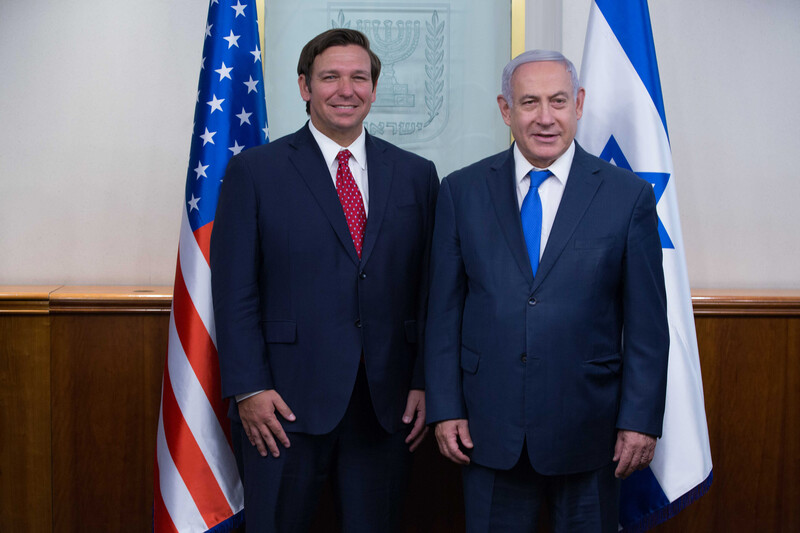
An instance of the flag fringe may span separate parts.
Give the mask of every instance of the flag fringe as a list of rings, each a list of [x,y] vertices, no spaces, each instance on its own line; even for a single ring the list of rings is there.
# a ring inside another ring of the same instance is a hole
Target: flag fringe
[[[710,489],[713,479],[713,470],[705,480],[682,496],[661,509],[645,516],[620,530],[623,533],[643,533],[663,523],[673,517],[701,497]]]

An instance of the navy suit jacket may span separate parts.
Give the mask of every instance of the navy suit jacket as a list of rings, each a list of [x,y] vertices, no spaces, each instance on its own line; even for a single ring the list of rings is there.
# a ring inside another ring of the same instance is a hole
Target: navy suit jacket
[[[653,189],[646,181],[584,152],[578,145],[553,226],[534,280],[523,236],[514,175],[513,148],[451,174],[442,183],[438,201],[431,262],[431,286],[425,350],[427,385],[426,394],[428,423],[466,417],[473,442],[472,461],[496,469],[510,469],[519,458],[524,438],[533,467],[542,474],[555,475],[593,470],[611,462],[617,427],[660,436],[663,417],[669,339],[661,251]]]
[[[369,193],[369,207],[361,260],[357,256],[338,195],[320,150],[307,125],[300,130],[268,144],[245,151],[231,159],[222,186],[211,241],[212,287],[223,397],[275,388],[296,415],[296,422],[281,421],[287,431],[323,434],[332,430],[342,418],[351,397],[362,352],[376,416],[387,432],[399,430],[409,388],[425,388],[421,348],[427,298],[429,249],[439,182],[433,163],[366,134]],[[239,417],[234,404],[230,416]]]

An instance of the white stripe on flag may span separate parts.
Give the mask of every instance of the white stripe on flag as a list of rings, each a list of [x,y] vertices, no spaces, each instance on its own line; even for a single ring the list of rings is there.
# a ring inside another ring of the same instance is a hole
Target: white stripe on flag
[[[210,268],[191,230],[186,209],[184,209],[181,224],[179,247],[180,267],[188,293],[216,348],[216,338],[211,289],[211,279]]]

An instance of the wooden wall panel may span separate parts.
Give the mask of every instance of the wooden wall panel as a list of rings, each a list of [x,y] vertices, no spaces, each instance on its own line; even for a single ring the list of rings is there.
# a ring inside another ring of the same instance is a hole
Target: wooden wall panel
[[[99,302],[91,297],[83,300],[75,292],[54,294],[52,319],[53,511],[54,532],[106,531],[111,532],[135,532],[150,531],[152,527],[152,480],[161,382],[168,335],[168,314],[161,311],[141,313],[123,297]]]
[[[764,531],[775,532],[800,532],[800,379],[800,322],[798,298],[791,305],[786,299],[764,298],[756,305],[733,293],[725,297],[717,297],[713,303],[695,301],[696,324],[712,455],[714,480],[709,492],[675,517],[653,531],[658,533],[675,532],[698,533],[711,531],[738,532]],[[778,302],[775,306],[764,306],[764,299]]]
[[[48,287],[3,288],[0,292],[0,496],[0,522],[6,531],[45,532],[51,531],[52,523],[51,499],[50,426],[50,348],[48,304],[49,292],[58,286]]]

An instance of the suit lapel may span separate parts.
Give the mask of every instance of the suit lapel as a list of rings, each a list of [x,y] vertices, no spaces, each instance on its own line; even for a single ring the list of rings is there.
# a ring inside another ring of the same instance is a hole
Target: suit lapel
[[[501,154],[491,167],[492,175],[488,177],[487,184],[499,224],[513,256],[523,274],[529,283],[533,283],[533,275],[522,230],[519,205],[517,198],[514,171],[513,145],[505,154]]]
[[[291,162],[305,182],[326,216],[339,239],[354,263],[358,264],[359,260],[348,228],[346,219],[333,182],[320,150],[307,125],[295,133],[289,145],[295,150],[288,156]]]
[[[387,152],[385,146],[380,146],[375,143],[374,138],[367,133],[366,135],[367,171],[369,187],[369,209],[365,232],[364,244],[362,248],[362,266],[368,260],[374,248],[380,228],[385,216],[393,175],[393,161]]]
[[[599,168],[591,157],[576,143],[576,149],[566,186],[545,248],[538,269],[533,288],[534,290],[541,284],[555,264],[595,195],[603,179],[598,174]]]

